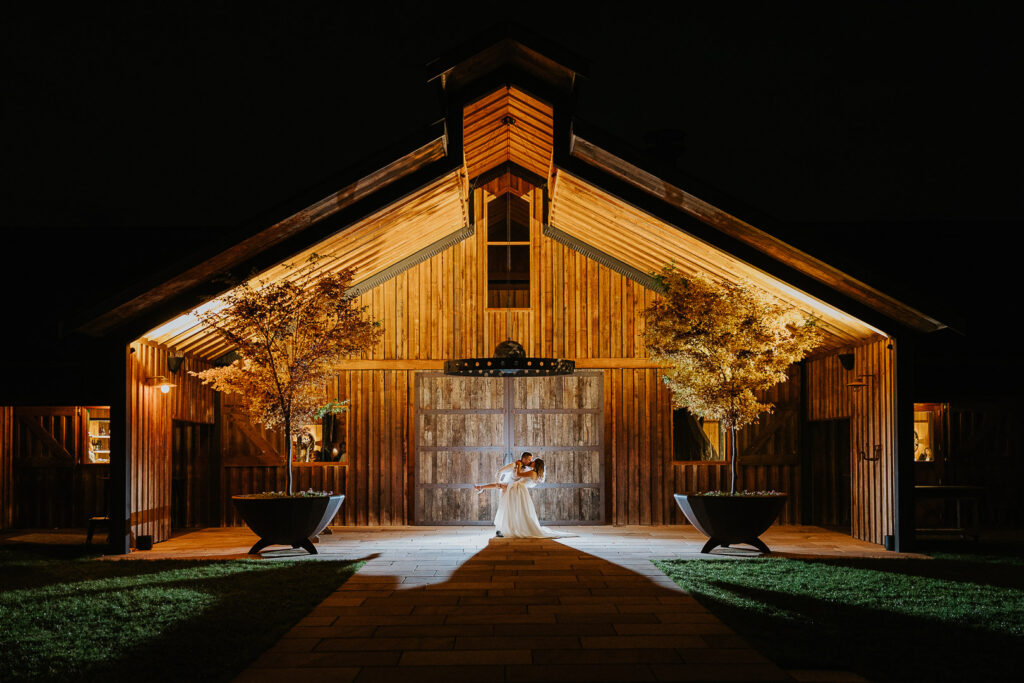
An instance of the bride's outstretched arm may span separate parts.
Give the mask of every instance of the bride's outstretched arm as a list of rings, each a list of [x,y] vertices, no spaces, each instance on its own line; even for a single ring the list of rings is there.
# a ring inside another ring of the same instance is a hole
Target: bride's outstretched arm
[[[480,484],[473,484],[474,488],[476,489],[478,493],[486,489],[500,489],[504,490],[507,488],[507,484],[503,482],[490,482],[492,483]]]

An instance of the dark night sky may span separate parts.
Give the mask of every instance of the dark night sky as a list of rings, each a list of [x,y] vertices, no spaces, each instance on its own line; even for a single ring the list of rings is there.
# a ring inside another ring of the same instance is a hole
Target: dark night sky
[[[6,248],[5,287],[34,293],[12,305],[53,312],[81,305],[135,278],[175,252],[163,245],[176,236],[195,244],[224,232],[441,116],[436,90],[426,83],[425,63],[502,19],[513,19],[588,59],[592,67],[580,90],[578,115],[643,150],[649,131],[677,128],[686,134],[679,169],[778,219],[786,238],[871,280],[898,280],[898,293],[983,338],[992,317],[1019,289],[1006,239],[1024,220],[1022,107],[1018,98],[1022,62],[1015,18],[978,5],[899,7],[858,2],[837,10],[832,3],[692,4],[599,3],[405,3],[369,3],[353,12],[352,3],[256,5],[140,3],[114,9],[83,2],[75,9],[4,5],[2,12],[2,234]]]

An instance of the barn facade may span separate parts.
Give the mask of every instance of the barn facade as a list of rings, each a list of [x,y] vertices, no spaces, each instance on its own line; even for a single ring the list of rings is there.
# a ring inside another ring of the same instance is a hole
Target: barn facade
[[[471,486],[526,449],[545,458],[550,476],[535,494],[541,519],[553,524],[684,524],[671,494],[726,487],[730,458],[738,459],[740,488],[785,490],[790,496],[780,523],[844,527],[856,538],[906,548],[912,538],[913,406],[908,368],[916,337],[941,328],[941,323],[775,238],[749,215],[636,160],[617,142],[574,118],[576,80],[583,69],[578,59],[503,36],[435,63],[432,72],[444,102],[446,118],[349,173],[343,181],[300,198],[226,246],[79,323],[79,331],[102,340],[110,373],[109,405],[0,408],[2,525],[81,525],[90,513],[109,506],[113,547],[125,552],[140,534],[164,541],[174,528],[242,524],[230,504],[232,494],[284,489],[283,436],[249,424],[232,397],[218,395],[187,373],[229,360],[231,351],[195,315],[216,305],[217,275],[258,271],[257,279],[308,277],[307,256],[328,255],[327,268],[355,268],[353,294],[385,331],[377,347],[340,365],[327,393],[351,406],[343,416],[310,426],[317,441],[297,450],[296,486],[346,493],[336,525],[490,524],[497,497],[476,496]],[[718,427],[674,410],[660,373],[643,348],[644,310],[660,294],[652,274],[667,264],[719,280],[746,280],[817,319],[826,341],[768,396],[777,410],[740,434],[737,452],[731,453]],[[573,359],[577,372],[561,377],[465,378],[442,373],[447,360],[488,356],[507,338],[520,342],[530,356]]]

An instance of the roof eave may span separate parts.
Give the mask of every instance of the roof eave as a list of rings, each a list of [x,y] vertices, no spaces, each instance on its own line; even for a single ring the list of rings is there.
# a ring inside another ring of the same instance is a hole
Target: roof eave
[[[147,329],[147,323],[133,323],[138,318],[152,319],[152,310],[176,308],[171,302],[185,298],[194,306],[197,289],[210,290],[210,282],[231,273],[241,275],[270,263],[283,251],[299,251],[297,245],[312,244],[339,227],[338,219],[349,222],[368,214],[410,190],[450,173],[454,162],[447,156],[447,137],[443,122],[438,122],[399,142],[389,150],[391,156],[380,154],[349,168],[341,175],[306,192],[248,222],[202,252],[192,254],[86,311],[64,328],[93,337],[122,332],[121,328]]]
[[[793,272],[839,294],[856,308],[864,306],[909,329],[924,333],[933,332],[947,327],[944,323],[773,236],[739,217],[690,193],[626,157],[619,149],[614,152],[608,150],[610,137],[599,133],[584,124],[588,137],[581,137],[578,122],[574,120],[567,154],[556,160],[556,165],[581,176],[610,193],[691,232],[740,257],[756,253],[783,267],[783,272],[770,268],[765,269],[791,281]],[[669,210],[670,216],[657,209],[657,203]],[[601,146],[592,141],[591,137],[601,137]],[[765,267],[765,260],[759,257],[757,266]],[[657,201],[644,201],[643,196]]]

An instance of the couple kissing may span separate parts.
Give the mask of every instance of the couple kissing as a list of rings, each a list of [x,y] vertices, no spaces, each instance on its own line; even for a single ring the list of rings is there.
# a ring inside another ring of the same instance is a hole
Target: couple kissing
[[[541,458],[534,459],[530,452],[524,452],[519,459],[498,469],[495,474],[496,481],[490,483],[473,485],[479,495],[489,489],[499,489],[501,492],[494,522],[499,537],[515,538],[554,538],[572,536],[572,534],[561,533],[540,525],[535,506],[529,491],[545,480],[545,463]]]

